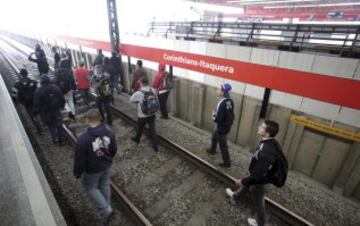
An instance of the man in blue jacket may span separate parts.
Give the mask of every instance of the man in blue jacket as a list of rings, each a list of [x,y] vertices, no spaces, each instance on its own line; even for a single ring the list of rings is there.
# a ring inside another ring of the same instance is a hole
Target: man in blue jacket
[[[230,84],[226,83],[221,85],[219,91],[218,89],[218,94],[221,99],[218,103],[216,109],[213,111],[212,116],[213,119],[216,124],[216,128],[213,134],[212,139],[211,148],[207,149],[207,153],[215,155],[216,153],[217,143],[219,143],[222,155],[223,162],[218,164],[220,167],[231,168],[231,163],[228,149],[227,140],[227,135],[230,131],[233,123],[234,117],[234,104],[230,96],[230,92],[232,88]]]
[[[252,218],[248,218],[248,224],[252,226],[261,226],[265,225],[265,208],[264,189],[264,185],[270,182],[267,174],[270,170],[275,162],[277,158],[278,152],[278,143],[274,138],[279,130],[279,125],[275,121],[267,120],[259,126],[257,134],[260,136],[260,143],[255,153],[253,154],[249,168],[250,175],[240,179],[236,182],[238,186],[242,187],[234,192],[229,188],[226,188],[226,194],[229,196],[232,203],[235,204],[235,200],[236,201],[245,194],[250,192],[254,197],[254,199],[257,211],[257,220]]]
[[[110,168],[112,164],[112,160],[117,152],[117,146],[114,133],[101,122],[102,118],[98,110],[92,109],[86,113],[86,118],[89,128],[79,137],[76,149],[74,165],[74,176],[79,179],[83,174],[83,184],[86,192],[97,208],[105,226],[108,225],[111,216],[113,212],[111,205],[110,182]]]

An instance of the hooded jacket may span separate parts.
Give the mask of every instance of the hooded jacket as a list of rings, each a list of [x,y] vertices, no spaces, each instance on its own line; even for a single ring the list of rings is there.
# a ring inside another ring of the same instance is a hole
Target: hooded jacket
[[[266,140],[262,140],[259,146],[254,154],[253,154],[249,168],[250,175],[243,178],[241,182],[244,185],[265,184],[270,182],[267,175],[278,156],[278,142],[274,139],[270,139]]]
[[[158,72],[152,84],[152,86],[153,88],[158,90],[159,92],[163,90],[165,90],[164,83],[164,75],[166,67],[167,66],[163,64],[159,64],[158,68]]]
[[[45,75],[43,75],[40,80],[41,87],[40,85],[40,87],[36,89],[34,96],[34,103],[33,101],[34,108],[34,112],[39,113],[45,123],[50,118],[49,114],[52,115],[52,113],[57,112],[62,108],[63,108],[65,104],[65,100],[61,91],[56,85],[52,84],[49,77]],[[49,96],[50,92],[53,95]],[[53,105],[55,106],[50,106]]]
[[[74,176],[81,176],[84,172],[87,174],[95,174],[105,170],[111,166],[113,157],[117,154],[117,146],[114,133],[108,128],[103,124],[101,124],[96,127],[89,127],[85,133],[80,136],[77,143],[75,156],[74,163]]]

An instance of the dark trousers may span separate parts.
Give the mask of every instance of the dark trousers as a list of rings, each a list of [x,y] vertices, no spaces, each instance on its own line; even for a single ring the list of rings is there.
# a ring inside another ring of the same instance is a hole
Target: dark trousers
[[[80,89],[77,91],[79,91],[83,99],[85,104],[88,105],[89,105],[89,104],[91,100],[90,93],[89,94],[89,89]],[[75,101],[75,98],[74,99]]]
[[[158,95],[160,107],[160,109],[162,117],[167,118],[168,118],[167,106],[167,102],[166,104],[170,91],[167,92],[163,93],[162,93]]]
[[[27,112],[32,122],[36,128],[36,129],[38,133],[41,133],[42,131],[41,123],[36,119],[34,114],[33,111],[33,105],[28,105],[26,104],[24,105]]]
[[[253,185],[247,186],[245,185],[236,191],[235,191],[233,196],[235,200],[237,200],[247,194],[251,194],[255,207],[257,214],[257,222],[259,226],[264,226],[265,224],[265,206],[264,191],[265,193],[264,185],[260,184],[262,185]]]
[[[216,152],[217,145],[219,142],[219,144],[221,151],[223,161],[225,165],[230,166],[231,164],[228,148],[227,141],[227,134],[220,134],[216,128],[212,136],[211,149],[212,152]]]
[[[109,125],[113,124],[112,123],[112,115],[110,107],[111,97],[111,96],[109,97],[98,97],[97,101],[97,105],[100,113],[104,122],[106,118],[106,120]],[[105,118],[104,109],[106,113],[106,117]]]
[[[62,125],[63,125],[62,115],[61,115],[60,111],[50,113],[52,114],[49,118],[49,119],[46,123],[48,127],[50,134],[54,143],[57,142],[62,142],[65,138],[63,129]]]
[[[151,142],[152,142],[153,148],[157,150],[158,148],[158,144],[156,131],[155,124],[155,115],[147,117],[139,117],[137,123],[137,128],[135,138],[138,141],[140,141],[141,135],[142,137],[143,130],[146,124],[148,124],[149,125]]]

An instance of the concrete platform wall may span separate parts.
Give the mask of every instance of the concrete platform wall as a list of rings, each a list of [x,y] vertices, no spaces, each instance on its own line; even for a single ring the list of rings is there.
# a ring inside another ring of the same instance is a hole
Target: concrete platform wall
[[[360,144],[328,135],[301,126],[290,121],[290,115],[295,114],[302,115],[310,119],[328,124],[335,120],[335,126],[359,133],[360,116],[359,111],[289,94],[276,91],[272,91],[270,99],[271,104],[268,108],[267,118],[280,122],[280,131],[277,138],[282,145],[291,169],[295,170],[322,183],[329,188],[345,195],[360,199]],[[224,53],[220,44],[195,44],[182,41],[177,43],[175,48],[186,48],[191,52],[200,53],[204,51],[209,55],[226,54],[235,56],[244,61],[274,65],[326,74],[347,75],[353,73],[353,79],[360,79],[360,69],[357,60],[342,59],[304,54],[274,51],[268,56],[268,50],[260,50],[242,47],[227,48]],[[227,80],[203,74],[175,68],[176,86],[171,92],[168,102],[168,108],[173,115],[210,132],[215,128],[211,118],[211,112],[216,106],[218,99],[216,92],[218,86]],[[262,97],[264,92],[264,88],[238,82],[230,81],[236,89],[232,94],[235,104],[235,120],[231,132],[228,137],[230,141],[245,146],[254,147],[257,142],[256,136],[257,128],[260,123],[259,118]],[[157,64],[144,62],[149,77],[151,81],[156,73]],[[125,87],[130,87],[131,75],[128,71],[128,66],[125,59],[124,66]],[[340,64],[348,65],[346,69],[332,66]],[[93,56],[87,53],[85,57],[89,63]],[[170,42],[166,44],[167,48],[172,47]],[[131,58],[131,62],[135,63],[136,59]],[[206,45],[215,45],[207,49]]]

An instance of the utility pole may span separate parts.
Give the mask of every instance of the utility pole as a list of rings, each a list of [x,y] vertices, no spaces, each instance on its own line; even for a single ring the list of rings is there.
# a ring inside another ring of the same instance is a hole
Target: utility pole
[[[120,51],[120,35],[119,31],[117,13],[116,0],[107,0],[108,15],[109,27],[110,39],[111,45],[111,49],[113,52],[115,51],[120,59],[120,65],[121,69],[120,76],[120,82],[124,89],[124,74],[122,62],[122,59]]]
[[[107,0],[108,13],[109,27],[110,36],[111,46],[112,51],[119,53],[120,40],[120,36],[119,32],[117,15],[116,0]]]

